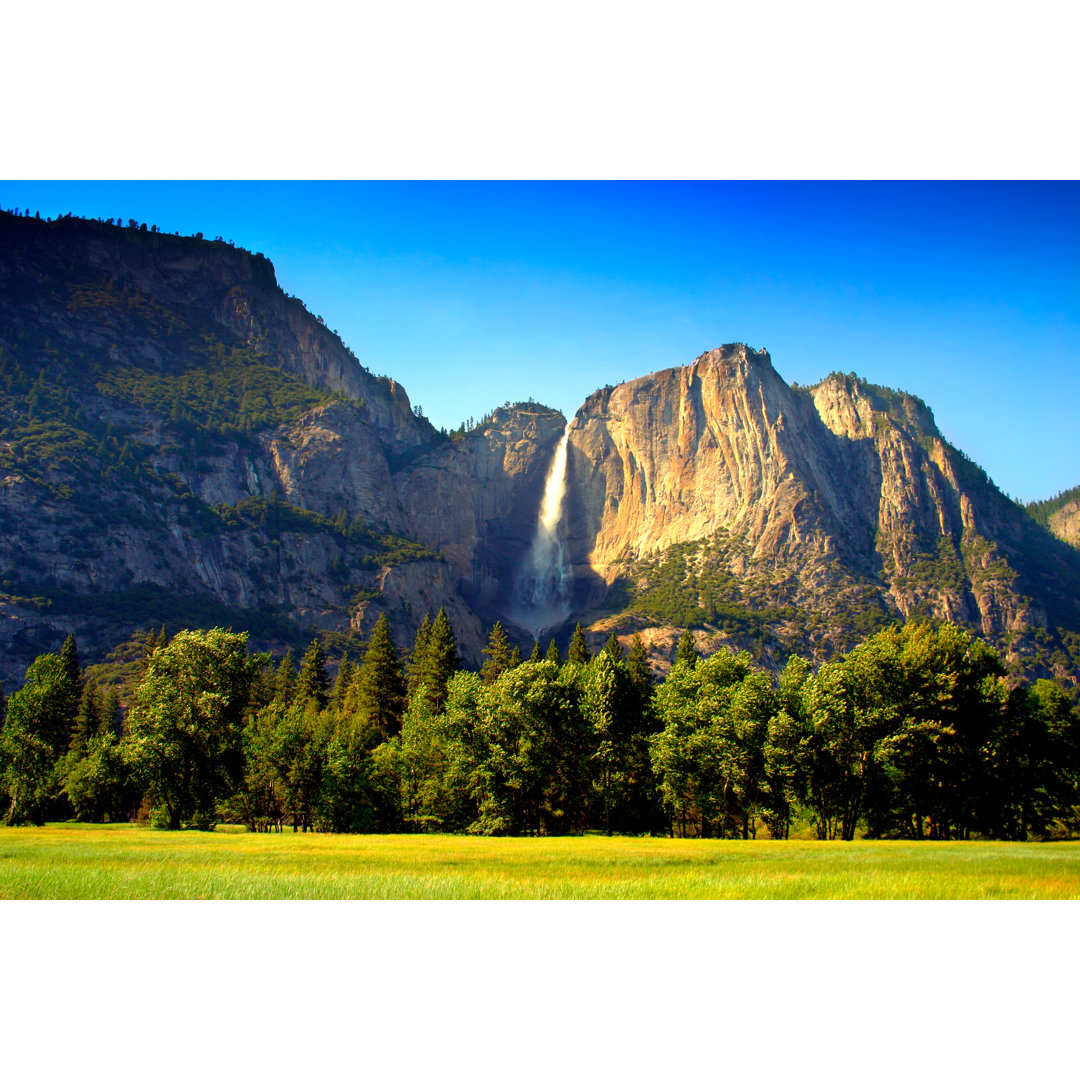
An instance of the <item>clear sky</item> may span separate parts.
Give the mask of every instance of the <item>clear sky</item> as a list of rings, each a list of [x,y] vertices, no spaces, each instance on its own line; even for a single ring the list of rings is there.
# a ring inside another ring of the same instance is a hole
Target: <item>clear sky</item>
[[[174,232],[220,236],[272,259],[282,288],[301,297],[373,371],[397,378],[436,426],[452,427],[506,402],[534,398],[572,415],[592,389],[691,361],[703,351],[734,340],[769,349],[778,372],[789,382],[813,383],[834,370],[853,371],[872,381],[918,394],[930,405],[945,436],[984,467],[1003,490],[1024,500],[1046,497],[1080,482],[1080,449],[1075,420],[1080,402],[1080,183],[518,182],[0,182],[0,206],[140,220]]]

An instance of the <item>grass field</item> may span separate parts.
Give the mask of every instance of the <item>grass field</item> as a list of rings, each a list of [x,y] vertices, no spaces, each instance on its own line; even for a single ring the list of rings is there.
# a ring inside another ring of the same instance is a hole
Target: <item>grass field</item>
[[[970,899],[1080,898],[1080,842],[1051,844],[768,841],[712,841],[590,836],[533,839],[448,836],[355,836],[312,834],[251,834],[241,831],[168,833],[143,827],[58,824],[40,828],[0,829],[0,899]]]

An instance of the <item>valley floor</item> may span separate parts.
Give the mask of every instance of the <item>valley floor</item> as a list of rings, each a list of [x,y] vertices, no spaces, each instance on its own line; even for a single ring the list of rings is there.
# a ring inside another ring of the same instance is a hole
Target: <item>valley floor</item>
[[[620,837],[498,838],[432,835],[252,834],[237,830],[168,833],[140,826],[56,824],[39,828],[0,828],[0,899],[922,899],[1080,899],[1080,842],[1045,843],[858,841],[854,842],[682,840]]]

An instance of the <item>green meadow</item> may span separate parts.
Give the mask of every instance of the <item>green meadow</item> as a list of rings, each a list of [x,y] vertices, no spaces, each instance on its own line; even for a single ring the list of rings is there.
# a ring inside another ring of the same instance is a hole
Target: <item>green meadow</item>
[[[858,841],[854,842],[698,840],[617,837],[497,838],[438,835],[255,834],[237,830],[167,832],[139,826],[56,824],[38,828],[0,828],[0,899],[978,899],[1071,899],[1080,897],[1080,842],[1047,843]]]

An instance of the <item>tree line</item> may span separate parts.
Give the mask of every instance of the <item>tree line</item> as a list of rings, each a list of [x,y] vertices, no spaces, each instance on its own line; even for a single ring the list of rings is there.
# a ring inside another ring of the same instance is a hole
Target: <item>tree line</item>
[[[991,646],[951,624],[890,626],[816,671],[806,659],[793,656],[777,679],[756,667],[749,654],[723,650],[702,660],[685,632],[669,676],[657,685],[639,635],[626,653],[614,635],[594,657],[578,625],[565,658],[554,640],[523,659],[498,622],[491,631],[480,671],[462,671],[454,631],[444,611],[425,619],[403,660],[385,614],[377,620],[358,663],[342,657],[332,680],[322,643],[316,638],[299,661],[250,652],[246,635],[219,629],[145,635],[137,668],[122,692],[102,689],[82,671],[74,638],[36,659],[7,703],[0,735],[0,792],[6,825],[69,819],[100,822],[144,819],[165,828],[211,828],[218,822],[242,823],[250,829],[349,832],[451,831],[488,835],[549,835],[595,831],[706,837],[787,839],[794,827],[823,838],[1023,839],[1072,835],[1080,823],[1080,718],[1067,695],[1051,681],[1015,685]]]

